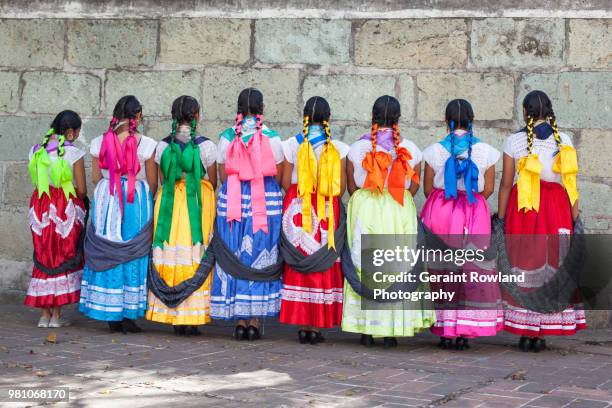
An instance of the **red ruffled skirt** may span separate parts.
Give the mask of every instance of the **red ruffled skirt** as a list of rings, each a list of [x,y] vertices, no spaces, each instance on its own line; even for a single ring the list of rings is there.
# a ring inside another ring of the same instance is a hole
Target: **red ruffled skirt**
[[[559,183],[540,181],[540,210],[518,211],[518,197],[516,184],[513,188],[509,199],[505,221],[507,254],[514,273],[523,273],[525,277],[521,290],[526,291],[536,290],[554,277],[559,264],[569,247],[570,238],[573,233],[573,223],[569,198],[563,186]],[[562,312],[552,313],[541,313],[529,310],[517,304],[509,295],[505,294],[505,330],[518,335],[530,337],[557,335],[574,335],[577,330],[586,329],[585,311],[581,310],[579,304],[572,305]]]
[[[284,266],[282,297],[280,316],[280,322],[290,324],[328,328],[340,325],[342,317],[343,291],[344,282],[339,259],[330,269],[324,271],[305,274],[296,271],[287,265]],[[284,197],[282,228],[284,232],[293,245],[306,255],[313,253],[327,243],[327,220],[319,221],[317,217],[318,211],[316,199],[316,194],[312,194],[312,233],[306,233],[302,228],[302,199],[297,196],[297,186],[293,184]],[[334,197],[333,203],[336,228],[339,223],[339,199]]]
[[[29,220],[33,241],[34,255],[39,262],[48,268],[55,268],[76,255],[80,233],[84,227],[84,222],[86,211],[82,200],[72,197],[67,200],[62,188],[50,187],[50,195],[43,194],[39,199],[36,189],[33,193],[30,201]],[[79,302],[82,271],[83,263],[77,268],[68,272],[51,276],[47,275],[34,265],[32,275],[24,303],[28,306],[39,308],[51,308]]]

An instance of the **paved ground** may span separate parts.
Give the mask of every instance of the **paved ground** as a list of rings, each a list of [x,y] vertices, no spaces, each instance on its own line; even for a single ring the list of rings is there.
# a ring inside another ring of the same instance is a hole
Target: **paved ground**
[[[401,340],[398,349],[385,350],[380,346],[368,350],[358,344],[358,336],[335,331],[327,332],[328,342],[314,346],[298,345],[293,328],[266,321],[265,339],[253,343],[233,341],[231,337],[232,327],[217,323],[204,327],[202,337],[176,338],[169,327],[142,322],[143,334],[109,334],[104,325],[87,320],[72,310],[66,313],[74,322],[74,326],[63,329],[39,329],[34,326],[39,314],[21,306],[0,306],[3,322],[0,334],[0,389],[15,386],[69,387],[71,391],[70,407],[106,407],[201,406],[311,407],[346,406],[353,408],[376,406],[495,407],[612,407],[612,330],[588,331],[572,339],[550,339],[551,350],[539,354],[519,352],[514,345],[517,339],[508,335],[477,340],[470,351],[441,351],[435,345],[436,339],[428,334]],[[50,332],[58,336],[55,344],[46,341]],[[22,406],[14,403],[0,403],[7,407]]]

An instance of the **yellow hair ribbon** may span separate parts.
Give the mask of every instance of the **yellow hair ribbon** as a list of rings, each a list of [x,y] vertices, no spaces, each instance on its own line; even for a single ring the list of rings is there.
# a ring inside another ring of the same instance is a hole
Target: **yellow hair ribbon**
[[[340,196],[341,186],[341,164],[340,153],[333,143],[329,142],[324,145],[320,160],[318,176],[317,200],[318,217],[320,221],[326,217],[325,204],[325,199],[327,196],[329,208],[327,217],[328,219],[328,249],[336,249],[334,236],[335,230],[335,217],[333,203],[333,197]]]
[[[526,209],[526,211],[531,210],[539,211],[540,201],[540,175],[542,167],[537,154],[529,154],[528,156],[522,157],[518,160],[517,167],[518,177],[517,181],[518,199],[518,210]]]
[[[572,206],[578,199],[579,195],[577,187],[577,176],[578,170],[577,154],[575,148],[567,145],[560,145],[559,152],[557,155],[553,164],[553,171],[561,174],[562,183],[568,194]]]
[[[299,146],[297,158],[297,164],[298,182],[297,184],[298,196],[302,198],[302,227],[307,233],[312,233],[312,207],[311,194],[315,193],[317,172],[317,160],[312,146],[307,137],[308,118],[304,117],[305,136],[303,141]]]

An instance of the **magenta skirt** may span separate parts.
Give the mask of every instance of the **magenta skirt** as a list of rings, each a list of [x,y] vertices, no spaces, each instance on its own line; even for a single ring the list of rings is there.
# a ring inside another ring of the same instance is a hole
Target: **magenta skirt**
[[[466,283],[431,283],[431,291],[441,290],[455,292],[454,302],[436,303],[436,322],[431,330],[436,335],[449,338],[460,337],[471,338],[485,336],[493,336],[503,329],[503,310],[499,285],[495,283],[486,283],[472,282],[469,278]],[[434,233],[440,236],[448,245],[457,248],[468,247],[483,248],[490,245],[491,224],[489,207],[486,199],[479,194],[475,194],[477,203],[470,205],[465,191],[459,191],[456,199],[445,199],[444,190],[434,189],[428,197],[420,215],[422,222]],[[468,277],[471,272],[477,272],[479,276],[496,275],[494,260],[481,262],[466,263],[454,272],[458,273],[465,272]],[[428,268],[430,275],[449,273]]]

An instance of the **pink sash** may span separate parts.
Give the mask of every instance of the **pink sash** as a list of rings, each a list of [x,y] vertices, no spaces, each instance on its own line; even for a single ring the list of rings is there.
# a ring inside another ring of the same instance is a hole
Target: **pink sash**
[[[241,197],[241,181],[251,181],[251,193],[253,228],[253,234],[260,230],[268,233],[266,201],[265,195],[264,176],[276,176],[277,170],[269,140],[262,135],[261,128],[258,128],[256,132],[252,137],[247,148],[238,134],[234,139],[228,149],[225,167],[228,179],[227,184],[227,222],[240,221],[242,212]]]
[[[130,133],[124,141],[122,145],[114,129],[117,123],[117,119],[113,118],[108,131],[104,134],[99,157],[99,165],[101,169],[107,169],[109,172],[109,192],[111,196],[117,193],[122,211],[124,206],[123,199],[123,193],[121,185],[121,175],[127,175],[128,181],[127,201],[131,203],[134,201],[134,196],[136,175],[140,170],[140,163],[138,159],[137,152],[138,144],[134,133]],[[132,128],[132,122],[129,127]]]

